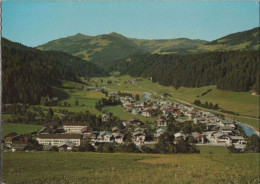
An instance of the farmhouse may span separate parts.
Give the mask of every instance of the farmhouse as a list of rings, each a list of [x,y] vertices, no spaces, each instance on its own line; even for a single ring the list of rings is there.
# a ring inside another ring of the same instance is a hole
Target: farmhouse
[[[124,139],[124,134],[118,133],[113,135],[115,139],[115,142],[120,143],[118,144],[123,143]]]
[[[39,134],[37,141],[41,144],[45,146],[51,145],[52,146],[58,146],[67,142],[70,142],[75,143],[75,146],[79,146],[80,145],[81,135],[79,134]]]
[[[160,126],[167,126],[167,121],[164,119],[158,119],[157,121],[157,125]]]
[[[175,132],[174,137],[177,139],[182,139],[180,138],[185,139],[186,139],[186,135],[180,132],[176,133]]]
[[[106,113],[102,115],[102,122],[107,122],[110,117],[110,115]]]
[[[140,128],[136,128],[134,132],[133,133],[134,141],[139,142],[144,142],[145,138],[145,136],[144,129]]]
[[[87,122],[63,122],[62,125],[64,130],[68,133],[82,133],[82,130],[86,129],[88,124]]]
[[[12,132],[10,133],[4,137],[4,140],[5,144],[12,144],[13,139],[17,136],[18,136],[18,134],[14,132]]]
[[[157,129],[155,134],[153,135],[156,137],[158,137],[167,131],[163,130],[165,129],[160,128],[158,129]]]

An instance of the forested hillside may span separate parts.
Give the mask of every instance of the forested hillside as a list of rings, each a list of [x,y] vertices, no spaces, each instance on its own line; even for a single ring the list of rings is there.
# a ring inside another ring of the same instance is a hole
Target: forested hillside
[[[108,71],[119,71],[123,74],[128,74],[137,77],[152,77],[153,82],[158,82],[163,85],[170,86],[170,85],[176,88],[182,87],[198,87],[210,85],[217,85],[218,89],[237,91],[248,91],[252,89],[259,91],[258,84],[256,76],[259,76],[259,60],[257,51],[230,51],[228,52],[214,52],[183,56],[179,55],[149,55],[135,56],[122,60],[115,61],[107,67]]]
[[[106,72],[92,63],[86,62],[81,59],[62,52],[54,51],[48,51],[44,52],[18,44],[2,38],[2,63],[3,79],[2,83],[3,89],[3,103],[10,103],[18,102],[25,103],[38,103],[42,95],[43,96],[51,95],[50,85],[59,83],[59,80],[79,81],[78,76],[88,76],[86,77],[102,76],[106,75]]]

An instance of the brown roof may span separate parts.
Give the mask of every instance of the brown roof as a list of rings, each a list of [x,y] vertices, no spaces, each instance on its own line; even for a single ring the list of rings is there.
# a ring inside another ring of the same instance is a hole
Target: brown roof
[[[7,135],[4,137],[14,137],[18,135],[16,132],[12,132]]]
[[[81,138],[81,134],[39,134],[39,138],[44,139],[52,138],[53,139],[79,139]]]
[[[62,125],[67,125],[74,126],[72,125],[79,126],[86,126],[89,124],[86,122],[63,122]]]
[[[162,119],[158,119],[157,122],[163,122],[167,120]]]
[[[134,118],[132,119],[130,119],[126,122],[136,122],[134,121],[139,122],[143,122],[141,120]]]

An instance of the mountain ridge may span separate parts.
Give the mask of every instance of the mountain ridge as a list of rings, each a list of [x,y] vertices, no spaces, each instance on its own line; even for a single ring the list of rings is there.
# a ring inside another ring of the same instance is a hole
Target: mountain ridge
[[[209,42],[205,40],[184,38],[164,39],[148,39],[128,38],[121,34],[114,32],[94,36],[90,36],[80,33],[70,36],[54,40],[38,46],[36,48],[40,50],[59,50],[65,52],[83,59],[103,66],[115,60],[127,58],[133,55],[152,54],[177,54],[181,55],[201,53],[206,52],[240,50],[256,50],[260,48],[259,37],[259,27],[248,30],[234,33],[233,33]]]

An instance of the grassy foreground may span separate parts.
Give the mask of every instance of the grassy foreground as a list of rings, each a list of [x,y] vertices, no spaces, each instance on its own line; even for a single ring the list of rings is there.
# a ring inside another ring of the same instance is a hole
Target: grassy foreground
[[[259,154],[229,154],[225,153],[207,154],[193,154],[189,155],[183,154],[166,155],[154,154],[128,154],[114,153],[110,154],[98,153],[75,153],[77,152],[65,153],[37,152],[17,152],[15,153],[3,153],[3,170],[2,174],[3,178],[3,182],[10,184],[21,184],[40,183],[45,184],[50,183],[54,184],[69,183],[107,183],[105,184],[114,183],[122,184],[129,183],[184,183],[239,183],[243,184],[248,183],[253,184],[259,183]]]

